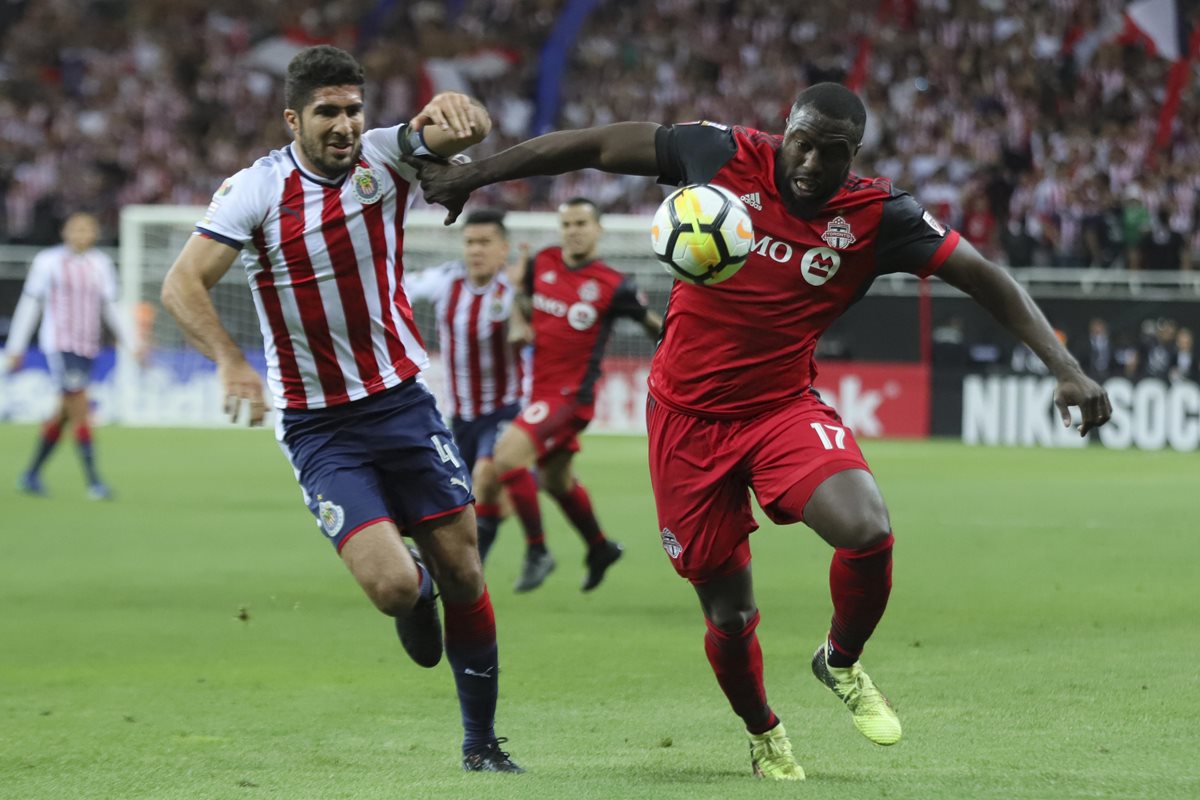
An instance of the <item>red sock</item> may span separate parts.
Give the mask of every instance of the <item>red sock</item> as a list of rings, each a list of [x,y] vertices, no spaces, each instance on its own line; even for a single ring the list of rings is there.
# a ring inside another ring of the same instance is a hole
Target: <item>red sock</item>
[[[560,506],[564,514],[570,522],[578,531],[590,548],[603,543],[605,539],[593,510],[589,495],[581,483],[576,481],[568,492],[564,494],[551,494]]]
[[[527,546],[544,546],[545,540],[537,494],[538,488],[536,479],[528,469],[520,467],[501,475],[499,479],[506,489],[523,527]]]
[[[836,549],[830,566],[830,586],[834,609],[829,638],[837,655],[845,657],[833,659],[840,662],[848,658],[850,662],[833,666],[848,666],[858,659],[885,610],[891,589],[893,536],[890,532],[886,539],[879,544],[862,550]]]
[[[56,421],[46,422],[43,427],[42,432],[42,437],[45,442],[51,445],[56,444],[61,435],[62,427],[60,423]]]
[[[778,723],[778,719],[768,705],[764,688],[762,651],[755,632],[760,618],[757,612],[740,632],[730,633],[722,631],[706,619],[705,650],[718,682],[734,711],[745,723],[748,731],[757,734],[771,729]]]
[[[90,427],[87,423],[80,423],[75,430],[75,441],[82,445],[90,444],[92,439]]]

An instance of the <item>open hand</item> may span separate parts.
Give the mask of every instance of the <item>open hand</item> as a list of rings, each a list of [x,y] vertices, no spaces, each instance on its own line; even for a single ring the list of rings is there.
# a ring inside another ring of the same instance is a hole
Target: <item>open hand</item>
[[[436,161],[410,156],[402,156],[403,161],[416,170],[425,201],[432,204],[440,204],[447,208],[448,213],[444,221],[444,225],[450,225],[457,219],[475,186],[471,179],[474,173],[474,164],[440,163]]]
[[[1086,436],[1089,431],[1106,423],[1111,416],[1112,408],[1108,395],[1097,382],[1080,373],[1071,377],[1059,380],[1054,396],[1054,402],[1059,411],[1065,426],[1070,427],[1071,423],[1070,406],[1076,406],[1080,408],[1082,420],[1078,428],[1081,436]]]

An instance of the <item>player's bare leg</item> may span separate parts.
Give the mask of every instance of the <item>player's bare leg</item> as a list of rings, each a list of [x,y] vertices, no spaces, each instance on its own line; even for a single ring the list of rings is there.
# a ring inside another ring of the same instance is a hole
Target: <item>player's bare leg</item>
[[[573,471],[572,465],[574,454],[568,450],[560,450],[550,455],[539,464],[538,480],[540,485],[556,500],[566,517],[584,540],[588,548],[585,560],[586,573],[581,589],[586,592],[595,589],[601,582],[606,572],[624,553],[620,544],[605,537],[593,510],[590,496]]]
[[[500,747],[505,740],[495,736],[494,721],[498,695],[498,654],[494,613],[484,580],[477,542],[474,509],[470,506],[457,513],[421,524],[413,529],[412,534],[431,566],[441,589],[445,621],[445,651],[454,676],[464,726],[463,769],[467,771],[505,772],[524,772]]]
[[[745,722],[751,751],[752,770],[756,776],[778,780],[802,780],[805,776],[802,768],[796,762],[785,729],[768,704],[764,687],[762,651],[756,633],[760,616],[754,599],[751,568],[747,566],[739,571],[694,584],[706,622],[705,651],[720,686],[734,711]]]
[[[522,571],[514,587],[516,592],[527,592],[540,586],[555,567],[555,561],[547,549],[538,499],[538,481],[529,468],[536,464],[537,450],[528,433],[516,425],[511,425],[504,431],[496,445],[494,456],[495,467],[499,480],[504,487],[523,528],[526,544],[526,553]]]
[[[505,494],[499,480],[493,459],[489,457],[477,459],[472,474],[472,485],[476,500],[475,510],[477,519],[477,529],[478,547],[481,561],[485,561],[495,540],[499,523],[503,518]]]
[[[803,520],[835,549],[830,568],[830,586],[834,609],[830,630],[825,642],[815,652],[812,664],[814,674],[850,708],[857,729],[870,740],[881,745],[895,744],[903,734],[898,715],[859,664],[859,657],[884,612],[890,594],[893,538],[887,509],[873,476],[865,470],[853,469],[836,473],[820,483],[803,508]]]
[[[424,667],[433,667],[440,661],[442,650],[441,629],[434,597],[434,583],[429,570],[414,557],[415,553],[406,546],[396,525],[390,521],[381,521],[368,526],[346,541],[340,553],[343,561],[376,608],[396,620],[396,628],[405,649],[416,663]]]

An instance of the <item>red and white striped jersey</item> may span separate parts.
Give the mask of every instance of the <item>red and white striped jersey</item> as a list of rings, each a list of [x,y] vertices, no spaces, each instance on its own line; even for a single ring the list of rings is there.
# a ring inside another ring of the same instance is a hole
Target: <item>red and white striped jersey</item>
[[[402,284],[403,221],[414,170],[401,162],[400,139],[404,126],[365,131],[357,166],[334,182],[301,168],[293,144],[268,154],[221,184],[196,232],[239,249],[258,315],[265,346],[268,383],[277,408],[314,409],[347,403],[395,386],[425,368],[429,361]]]
[[[112,260],[96,248],[78,254],[63,244],[41,251],[35,256],[23,289],[23,295],[30,297],[42,307],[42,321],[39,338],[40,349],[45,353],[66,352],[93,358],[99,353],[102,333],[102,315],[113,318],[118,292],[116,272]],[[19,346],[22,352],[32,330],[31,325],[28,332],[13,332],[14,338],[22,339]],[[10,343],[11,349],[18,349],[17,343]]]
[[[511,313],[515,292],[502,272],[484,287],[475,286],[467,279],[465,266],[460,262],[451,262],[405,276],[405,290],[412,301],[427,300],[434,304],[438,328],[438,335],[450,416],[469,421],[521,400],[523,380],[520,355],[508,342],[507,322]]]

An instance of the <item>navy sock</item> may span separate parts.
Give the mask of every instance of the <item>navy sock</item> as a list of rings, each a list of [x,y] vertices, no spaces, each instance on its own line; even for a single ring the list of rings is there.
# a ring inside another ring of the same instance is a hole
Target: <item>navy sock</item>
[[[75,432],[76,444],[88,483],[93,484],[99,483],[100,479],[95,468],[93,443],[90,430],[87,425],[80,425]]]
[[[479,599],[472,603],[457,604],[443,602],[445,617],[445,651],[454,676],[464,728],[463,752],[467,753],[495,741],[494,722],[498,693],[498,656],[494,613],[486,587]]]
[[[498,506],[488,504],[476,503],[477,535],[478,547],[481,561],[485,561],[496,538],[500,519]]]
[[[61,433],[61,426],[55,422],[50,422],[45,425],[39,438],[33,459],[28,468],[28,473],[35,475],[39,472],[41,468],[58,443]]]

